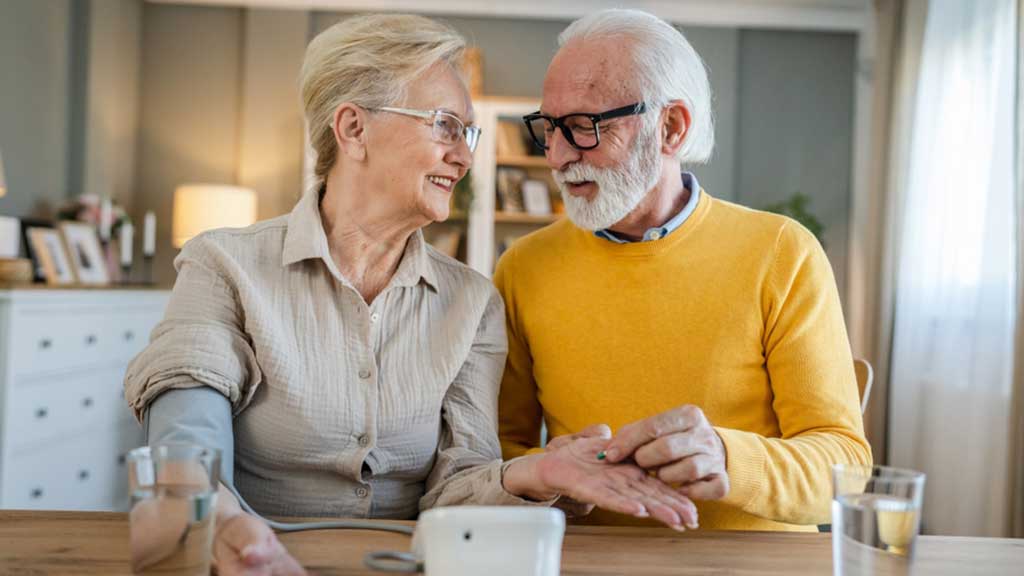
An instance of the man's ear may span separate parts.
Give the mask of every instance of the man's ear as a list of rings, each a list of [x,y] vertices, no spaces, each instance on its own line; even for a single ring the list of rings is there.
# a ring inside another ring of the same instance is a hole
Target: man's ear
[[[339,153],[360,161],[366,158],[366,134],[365,125],[367,118],[367,113],[364,109],[354,104],[346,102],[338,106],[334,113],[332,126]]]
[[[682,146],[691,125],[691,117],[689,111],[681,100],[672,100],[662,109],[661,130],[662,139],[661,146],[661,152],[668,156],[675,156]]]

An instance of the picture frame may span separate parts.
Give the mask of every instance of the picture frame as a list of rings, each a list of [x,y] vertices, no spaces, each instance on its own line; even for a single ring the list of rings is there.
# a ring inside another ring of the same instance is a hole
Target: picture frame
[[[33,260],[42,268],[43,277],[48,285],[63,285],[74,284],[77,279],[65,247],[60,231],[54,228],[34,227],[28,227],[27,232],[29,246]]]
[[[526,171],[518,168],[504,167],[499,167],[496,171],[496,186],[498,205],[501,211],[512,213],[519,213],[524,211],[523,204],[522,188],[522,183],[527,177]]]
[[[527,213],[535,215],[550,215],[552,212],[549,189],[545,181],[528,179],[522,182],[522,192],[523,204]]]
[[[32,262],[33,274],[33,282],[45,283],[46,279],[41,260],[35,253],[30,237],[30,231],[32,228],[53,229],[53,222],[48,220],[28,217],[21,219],[21,244],[23,252]]]
[[[21,223],[19,219],[0,215],[0,258],[7,259],[18,258],[20,254],[21,232]]]
[[[110,283],[110,277],[107,270],[105,254],[100,244],[96,230],[91,224],[69,221],[59,223],[60,230],[63,237],[68,256],[78,283],[92,285],[104,285]]]

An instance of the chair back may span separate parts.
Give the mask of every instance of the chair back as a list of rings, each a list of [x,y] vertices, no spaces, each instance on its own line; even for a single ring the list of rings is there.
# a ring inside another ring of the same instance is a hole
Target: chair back
[[[866,410],[868,404],[873,381],[873,369],[870,363],[864,359],[856,358],[854,362],[855,371],[861,405],[862,415]]]

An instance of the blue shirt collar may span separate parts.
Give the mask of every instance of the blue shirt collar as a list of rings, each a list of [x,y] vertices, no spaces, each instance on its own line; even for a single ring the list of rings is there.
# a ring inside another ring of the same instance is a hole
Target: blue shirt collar
[[[649,228],[644,234],[641,241],[645,242],[659,240],[681,227],[693,212],[698,204],[700,193],[700,187],[695,174],[683,170],[681,177],[683,185],[691,194],[685,206],[674,216],[662,226]],[[604,229],[593,232],[597,236],[616,243],[623,244],[629,243],[632,241],[620,238],[608,229]]]

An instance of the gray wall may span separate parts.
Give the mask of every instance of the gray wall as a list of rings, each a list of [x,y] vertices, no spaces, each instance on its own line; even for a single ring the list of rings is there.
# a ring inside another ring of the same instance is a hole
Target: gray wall
[[[139,0],[102,0],[89,3],[86,61],[83,67],[86,72],[83,103],[83,141],[81,177],[81,192],[111,197],[130,211],[134,199],[141,55],[142,5]]]
[[[812,198],[810,209],[825,226],[824,243],[835,273],[841,296],[845,294],[846,283],[852,143],[853,84],[856,48],[855,36],[849,34],[799,33],[768,31],[744,31],[740,36],[738,158],[736,177],[737,202],[757,208],[785,199],[796,192],[803,192]]]
[[[739,80],[739,40],[743,33],[737,29],[690,28],[682,29],[684,34],[703,59],[709,76],[713,98],[713,114],[715,121],[715,149],[709,162],[704,165],[686,167],[695,173],[702,187],[717,198],[732,200],[736,198],[735,177],[737,161],[737,127],[740,121],[737,96]]]
[[[265,219],[289,212],[301,194],[303,150],[303,121],[300,102],[298,75],[308,40],[310,20],[307,13],[293,10],[246,10],[243,32],[244,50],[242,75],[238,169],[238,183],[257,192],[259,219]]]
[[[444,17],[440,18],[466,37],[469,43],[480,47],[483,55],[483,76],[484,92],[490,95],[540,97],[544,72],[557,47],[557,35],[567,25],[569,21],[557,21],[460,17]],[[314,34],[318,33],[351,14],[338,12],[325,13],[314,13]]]
[[[789,198],[795,192],[804,192],[812,198],[810,209],[825,226],[825,246],[834,269],[841,296],[845,294],[850,200],[850,169],[853,133],[852,124],[856,38],[853,34],[687,27],[679,27],[705,61],[712,87],[716,142],[715,152],[707,165],[687,167],[695,172],[703,187],[714,196],[758,208]],[[446,21],[482,49],[484,62],[484,87],[487,94],[540,97],[544,73],[557,45],[557,35],[569,21],[550,21],[446,17]],[[318,13],[314,15],[313,33],[321,31],[349,14]]]
[[[243,9],[234,9],[145,4],[143,14],[142,71],[136,199],[133,205],[137,223],[145,210],[155,210],[157,217],[157,255],[154,268],[157,281],[171,284],[175,275],[171,263],[177,252],[171,246],[171,221],[173,193],[176,186],[188,182],[235,183],[238,148],[242,45]]]
[[[123,204],[130,204],[134,195],[134,155],[136,147],[141,0],[51,0],[0,2],[0,74],[6,80],[0,90],[0,151],[4,156],[9,195],[0,199],[0,214],[51,218],[55,209],[72,196],[84,193],[111,195]]]
[[[71,47],[74,15],[69,0],[51,0],[46,2],[28,1],[0,1],[0,76],[4,79],[0,88],[0,152],[3,156],[8,189],[6,196],[0,198],[0,214],[20,217],[43,215],[63,202],[69,191],[69,153],[71,142],[70,90],[72,71]]]
[[[70,191],[113,192],[140,223],[145,209],[157,212],[159,252],[155,268],[159,281],[172,282],[171,214],[174,187],[185,182],[240,183],[258,191],[261,219],[288,211],[301,188],[301,117],[296,80],[307,40],[347,14],[154,4],[133,0],[82,1],[88,10],[74,9],[69,0],[40,2],[0,2],[0,70],[5,78],[20,78],[0,89],[0,140],[11,190],[0,202],[0,213],[22,216],[66,198]],[[826,243],[841,290],[845,288],[855,39],[854,35],[686,27],[683,31],[706,62],[712,84],[717,145],[710,164],[693,168],[705,188],[715,196],[759,208],[802,190],[813,197],[811,209],[827,226]],[[546,66],[556,48],[556,36],[568,22],[454,17],[445,19],[483,50],[485,93],[497,95],[539,97]],[[74,34],[76,18],[88,18],[88,35]],[[86,53],[87,75],[74,63]]]

